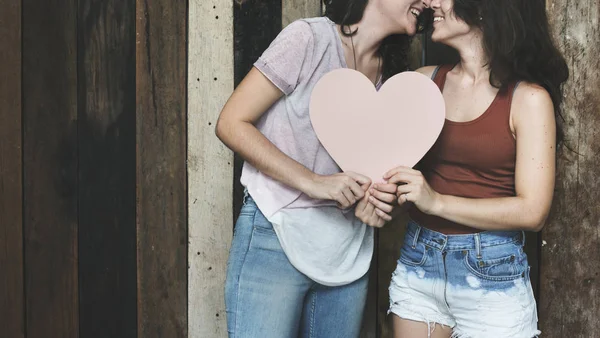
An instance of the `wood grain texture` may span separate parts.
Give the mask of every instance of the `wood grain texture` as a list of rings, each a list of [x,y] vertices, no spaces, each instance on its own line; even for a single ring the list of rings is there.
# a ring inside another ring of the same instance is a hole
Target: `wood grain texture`
[[[321,0],[285,0],[281,2],[282,6],[282,27],[285,27],[297,19],[304,18],[317,17],[321,15]]]
[[[78,199],[79,213],[79,293],[80,333],[83,338],[106,337],[135,338],[137,330],[136,277],[135,169],[136,150],[135,142],[135,0],[110,0],[106,1],[80,0],[78,8],[78,103],[79,189]]]
[[[597,130],[600,123],[600,101],[599,97],[600,75],[600,0],[569,1],[565,0],[546,0],[546,6],[556,42],[566,59],[570,70],[570,79],[564,87],[564,127],[566,143],[573,151],[565,147],[559,148],[556,192],[551,216],[542,234],[540,293],[540,324],[544,337],[600,337],[600,331],[600,224],[600,179],[598,175],[598,159],[600,155],[600,135]]]
[[[233,224],[232,212],[233,178],[233,153],[222,144],[215,135],[214,128],[221,109],[233,91],[234,79],[233,50],[233,2],[224,0],[191,0],[189,14],[189,45],[188,78],[189,101],[188,112],[188,138],[189,254],[189,329],[190,337],[227,337],[227,329],[224,296],[224,287],[228,254],[232,236]]]
[[[166,0],[136,0],[136,137],[137,151],[136,170],[137,210],[137,257],[138,337],[188,337],[187,308],[187,265],[188,259],[186,147],[187,129],[186,113],[187,109],[187,2]]]
[[[0,269],[2,273],[0,277],[0,336],[5,337],[24,338],[24,308],[23,263],[22,180],[22,158],[21,115],[22,111],[21,96],[21,1],[0,0],[0,65],[0,73],[3,77],[0,81],[0,259]]]
[[[77,85],[76,40],[77,4],[76,0],[61,0],[43,1],[23,0],[23,74],[23,122],[24,242],[26,313],[26,336],[30,338],[64,338],[79,337],[77,250],[77,191],[78,187],[77,168]]]
[[[281,30],[282,1],[276,0],[248,0],[234,6],[234,87],[238,85],[250,70],[253,64],[275,38]],[[243,196],[243,187],[240,182],[241,171],[243,162],[240,156],[234,154],[234,176],[233,199],[233,220],[237,219],[241,208]]]

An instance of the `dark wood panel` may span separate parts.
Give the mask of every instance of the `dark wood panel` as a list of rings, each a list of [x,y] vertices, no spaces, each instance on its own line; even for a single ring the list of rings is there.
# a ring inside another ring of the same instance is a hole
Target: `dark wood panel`
[[[0,280],[0,336],[19,338],[24,337],[24,300],[23,277],[22,180],[21,95],[21,1],[7,0],[0,0],[0,65],[0,73],[2,77],[0,84],[0,262],[1,275]]]
[[[77,2],[73,0],[34,1],[23,0],[23,118],[24,242],[26,310],[26,330],[28,338],[69,338],[78,336],[77,228],[77,131],[76,24]]]
[[[264,51],[280,32],[282,28],[282,4],[281,0],[236,0],[234,7],[234,85],[237,86],[250,70],[255,61],[259,58]],[[236,154],[234,158],[234,181],[233,198],[234,212],[233,219],[236,220],[239,214],[241,208],[243,196],[243,187],[240,183],[240,179],[243,159]]]
[[[78,71],[78,128],[79,162],[79,292],[80,332],[82,337],[107,337],[132,338],[137,336],[136,274],[135,157],[135,0],[111,0],[105,1],[79,0],[77,53]]]
[[[138,295],[138,337],[187,337],[187,259],[188,243],[187,220],[186,126],[187,74],[187,1],[137,0],[136,49],[137,118],[136,122],[137,136],[137,231]]]
[[[597,130],[600,123],[600,101],[599,97],[600,79],[600,27],[598,23],[600,4],[597,0],[586,0],[574,2],[565,0],[551,0],[546,3],[555,38],[566,59],[570,69],[570,78],[564,87],[564,126],[566,145],[559,149],[557,177],[558,177],[551,216],[542,233],[540,293],[540,324],[544,337],[600,337],[600,238],[600,180],[598,166],[600,155],[600,135]]]

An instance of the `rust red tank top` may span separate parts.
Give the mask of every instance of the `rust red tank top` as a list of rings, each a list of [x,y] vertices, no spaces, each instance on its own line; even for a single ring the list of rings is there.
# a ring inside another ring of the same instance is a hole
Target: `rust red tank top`
[[[501,88],[488,108],[480,117],[468,122],[455,122],[446,120],[438,140],[417,166],[433,189],[442,194],[471,198],[491,198],[515,196],[515,183],[516,143],[510,128],[510,110],[515,83]],[[438,217],[425,214],[413,206],[410,210],[410,215],[413,220],[426,228],[447,234],[459,234],[480,232],[479,230]],[[439,67],[433,79],[440,89],[443,90],[447,73],[453,68],[452,64]]]

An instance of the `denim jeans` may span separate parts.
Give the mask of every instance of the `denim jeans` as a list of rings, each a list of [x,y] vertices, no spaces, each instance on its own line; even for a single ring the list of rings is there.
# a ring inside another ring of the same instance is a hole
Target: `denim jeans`
[[[250,196],[246,196],[240,215],[236,223],[228,262],[225,293],[229,338],[279,338],[310,337],[333,338],[339,337],[350,338],[359,336],[366,301],[368,282],[368,273],[355,282],[343,286],[331,287],[320,285],[293,268],[282,249],[271,224],[260,211]]]
[[[536,305],[529,277],[529,267],[526,255],[523,250],[524,240],[524,233],[520,231],[500,231],[461,235],[446,235],[426,229],[411,221],[408,225],[406,236],[390,286],[390,311],[401,318],[427,323],[432,331],[434,322],[453,328],[453,337],[485,338],[494,337],[531,338],[538,335]]]

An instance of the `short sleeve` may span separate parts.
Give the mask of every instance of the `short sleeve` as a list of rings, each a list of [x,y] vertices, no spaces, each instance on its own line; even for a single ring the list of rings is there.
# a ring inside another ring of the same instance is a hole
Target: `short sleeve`
[[[313,33],[310,25],[306,22],[301,20],[297,20],[283,29],[261,56],[253,65],[262,73],[276,86],[286,95],[289,95],[295,88],[300,79],[302,68],[311,52],[313,48]]]

